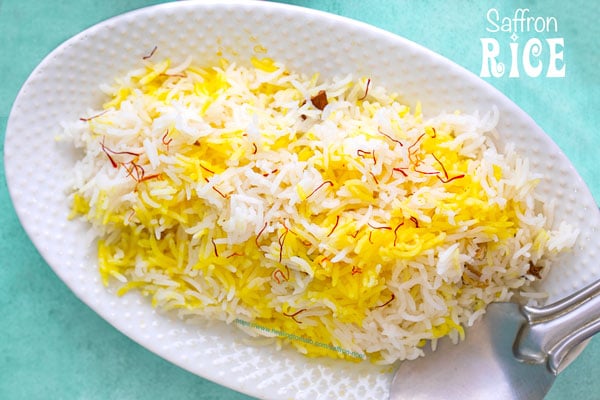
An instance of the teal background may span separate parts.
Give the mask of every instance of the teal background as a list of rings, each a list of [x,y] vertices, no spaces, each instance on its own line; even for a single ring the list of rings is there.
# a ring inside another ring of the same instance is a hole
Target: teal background
[[[54,274],[39,255],[21,227],[9,198],[3,166],[0,170],[0,370],[0,399],[248,399],[248,397],[200,378],[170,364],[141,347],[117,331],[76,298]],[[502,16],[511,16],[515,8],[528,7],[532,16],[554,16],[558,22],[558,34],[519,33],[521,47],[529,37],[563,37],[565,42],[564,55],[567,76],[563,78],[490,78],[486,79],[528,112],[565,152],[585,180],[597,202],[600,198],[600,178],[597,172],[597,151],[600,140],[598,95],[600,84],[599,8],[595,2],[573,1],[476,1],[458,0],[436,1],[383,1],[299,0],[288,2],[334,13],[363,21],[406,37],[443,55],[478,75],[481,68],[481,37],[493,37],[505,46],[504,55],[508,55],[509,34],[487,32],[486,11],[494,6]],[[21,86],[38,63],[60,43],[89,26],[115,15],[159,2],[143,0],[116,1],[67,0],[45,1],[0,0],[0,153],[4,154],[4,136],[10,108]],[[600,339],[595,338],[576,361],[558,377],[547,399],[592,399],[600,397]]]

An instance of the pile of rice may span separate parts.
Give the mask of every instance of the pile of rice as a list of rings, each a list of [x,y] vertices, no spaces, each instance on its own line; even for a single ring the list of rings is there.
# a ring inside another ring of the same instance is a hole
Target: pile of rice
[[[546,275],[552,256],[574,245],[576,231],[564,223],[553,224],[548,204],[533,191],[540,177],[530,173],[528,161],[515,154],[509,144],[499,153],[492,139],[499,114],[465,115],[458,112],[425,119],[418,106],[413,110],[366,78],[345,77],[325,82],[290,71],[274,60],[253,58],[247,68],[222,60],[221,65],[201,68],[188,61],[173,67],[168,60],[155,63],[148,60],[111,86],[101,87],[109,98],[102,108],[65,127],[65,137],[84,153],[76,167],[71,189],[72,217],[88,220],[97,236],[99,270],[105,285],[116,285],[118,295],[137,289],[161,310],[170,310],[185,320],[199,317],[225,321],[255,336],[275,336],[278,343],[287,342],[309,356],[365,357],[382,364],[419,357],[425,344],[447,335],[458,341],[490,302],[510,300],[512,295],[540,298],[530,284]]]

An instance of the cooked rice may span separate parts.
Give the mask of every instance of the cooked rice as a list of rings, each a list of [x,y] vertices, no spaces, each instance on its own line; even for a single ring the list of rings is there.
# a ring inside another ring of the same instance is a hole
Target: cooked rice
[[[413,111],[382,87],[348,76],[325,82],[298,74],[269,59],[254,59],[248,68],[224,61],[219,66],[200,68],[187,61],[172,68],[168,59],[155,64],[150,61],[104,89],[109,98],[102,111],[90,110],[88,117],[67,126],[64,133],[84,154],[74,170],[71,214],[89,221],[97,235],[99,270],[104,284],[118,286],[118,295],[137,289],[161,310],[171,310],[184,320],[196,317],[226,321],[255,336],[277,336],[310,356],[350,357],[363,354],[380,364],[419,357],[426,342],[448,335],[457,341],[492,301],[508,301],[516,293],[534,299],[544,296],[531,288],[531,283],[547,273],[552,256],[574,245],[576,231],[564,223],[551,230],[551,207],[533,191],[540,177],[530,172],[528,160],[517,155],[509,143],[500,153],[492,139],[499,112],[469,115],[458,112],[426,119],[418,106]]]

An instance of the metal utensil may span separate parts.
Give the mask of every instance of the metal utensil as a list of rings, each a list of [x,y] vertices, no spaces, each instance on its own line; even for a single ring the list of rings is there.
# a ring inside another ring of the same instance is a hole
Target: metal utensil
[[[402,362],[397,370],[391,385],[389,400],[422,400],[443,399],[448,400],[491,399],[506,400],[525,399],[529,400],[542,399],[550,388],[556,376],[571,361],[575,348],[600,330],[600,280],[562,300],[541,308],[517,305],[513,303],[494,303],[489,306],[483,318],[466,331],[465,340],[454,346],[448,339],[439,340],[437,349],[416,360]]]

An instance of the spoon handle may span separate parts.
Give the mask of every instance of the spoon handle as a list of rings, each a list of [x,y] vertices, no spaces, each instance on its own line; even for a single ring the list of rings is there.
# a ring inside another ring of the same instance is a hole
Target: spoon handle
[[[600,331],[600,281],[596,281],[571,295],[555,303],[542,307],[535,307],[527,306],[521,307],[521,311],[529,323],[523,326],[519,333],[513,350],[518,358],[525,362],[537,363],[546,362],[550,371],[556,375],[559,371],[561,364],[572,349],[584,341]]]

